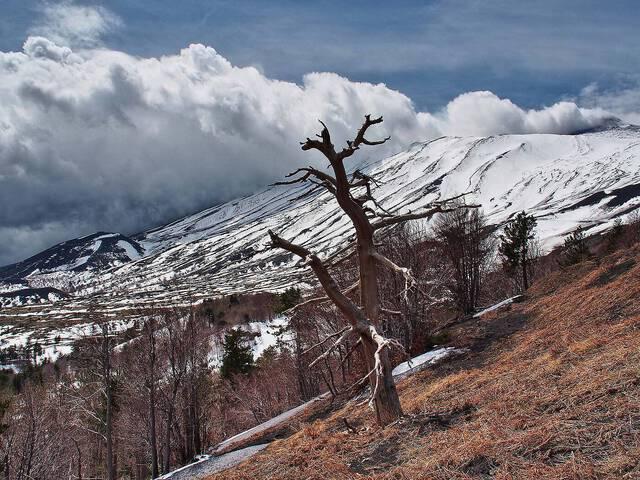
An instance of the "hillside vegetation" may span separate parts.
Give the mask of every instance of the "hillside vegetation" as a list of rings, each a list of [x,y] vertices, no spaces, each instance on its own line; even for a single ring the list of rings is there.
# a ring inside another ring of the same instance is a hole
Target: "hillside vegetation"
[[[209,478],[213,479],[347,479],[356,478],[397,479],[459,479],[482,478],[511,479],[563,479],[640,478],[640,246],[596,260],[589,260],[546,276],[528,290],[523,302],[449,327],[447,331],[455,346],[467,348],[467,353],[407,379],[398,385],[406,416],[383,429],[376,426],[368,409],[352,401],[326,417],[304,425],[290,438],[273,442],[268,448],[237,467]]]

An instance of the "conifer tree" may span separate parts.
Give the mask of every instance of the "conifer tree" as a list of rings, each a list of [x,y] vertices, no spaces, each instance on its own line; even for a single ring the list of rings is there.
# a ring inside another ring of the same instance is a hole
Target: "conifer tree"
[[[561,263],[564,266],[576,264],[586,259],[590,253],[586,242],[586,238],[583,227],[579,226],[576,230],[571,233],[564,241],[564,257]]]
[[[223,377],[230,378],[234,375],[239,374],[245,374],[251,371],[254,366],[253,356],[251,347],[247,343],[247,333],[239,329],[231,329],[225,336],[223,347],[223,358],[220,372]]]
[[[276,314],[280,314],[290,309],[300,302],[302,297],[300,289],[295,287],[289,287],[283,292],[279,294],[275,302],[274,311]]]
[[[505,268],[508,274],[514,277],[516,280],[521,279],[521,289],[526,290],[530,284],[530,271],[535,255],[533,242],[535,237],[535,229],[537,222],[533,216],[522,211],[510,222],[506,226],[502,235],[500,235],[500,241],[499,252],[503,258]]]

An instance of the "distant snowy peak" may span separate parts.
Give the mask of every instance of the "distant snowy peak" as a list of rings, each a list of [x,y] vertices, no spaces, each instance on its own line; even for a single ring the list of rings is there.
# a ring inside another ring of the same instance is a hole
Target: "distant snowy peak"
[[[57,272],[79,272],[93,270],[102,270],[129,262],[141,257],[144,251],[138,242],[121,234],[113,233],[98,232],[94,234],[61,243],[21,262],[0,268],[0,280],[24,279],[32,275],[47,274]]]

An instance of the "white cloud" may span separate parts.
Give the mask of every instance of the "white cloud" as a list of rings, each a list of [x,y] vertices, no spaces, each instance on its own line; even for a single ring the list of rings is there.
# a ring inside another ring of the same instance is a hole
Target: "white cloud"
[[[81,59],[74,55],[70,47],[60,46],[51,41],[46,38],[37,36],[33,36],[28,38],[24,44],[23,49],[24,53],[29,57],[34,58],[44,58],[59,62],[65,62],[72,58],[77,61]]]
[[[450,102],[439,116],[442,120],[441,127],[444,133],[455,135],[488,135],[514,133],[546,133],[567,134],[592,128],[603,123],[603,119],[612,116],[602,109],[589,109],[579,108],[575,103],[562,101],[540,110],[524,110],[507,99],[501,99],[491,92],[485,91],[479,91],[462,94]]]
[[[103,6],[84,6],[76,4],[69,0],[56,3],[44,3],[41,8],[41,17],[29,31],[33,35],[45,37],[58,44],[69,46],[86,47],[92,47],[100,44],[102,36],[112,31],[122,25],[121,19],[115,14]]]
[[[592,83],[581,90],[578,100],[581,104],[587,105],[593,108],[602,108],[614,112],[624,121],[632,124],[636,124],[640,125],[640,77],[628,77],[623,83],[615,88],[603,91],[597,83]]]
[[[394,153],[413,141],[430,139],[444,134],[471,135],[536,132],[568,133],[600,124],[608,115],[599,109],[586,110],[566,101],[538,111],[527,111],[488,92],[472,92],[456,98],[439,113],[417,112],[408,97],[381,84],[357,83],[332,73],[310,73],[298,84],[270,79],[252,67],[237,68],[212,48],[193,44],[178,54],[156,58],[139,58],[105,48],[75,51],[42,37],[28,39],[22,52],[0,53],[0,182],[0,244],[15,243],[28,236],[36,241],[21,244],[22,251],[0,251],[0,264],[35,252],[45,241],[54,242],[99,230],[133,232],[251,191],[306,163],[322,161],[318,155],[300,152],[299,141],[318,132],[318,118],[327,122],[338,146],[353,135],[365,113],[384,114],[385,124],[370,135],[392,135],[392,141],[383,147],[359,152],[359,158]]]

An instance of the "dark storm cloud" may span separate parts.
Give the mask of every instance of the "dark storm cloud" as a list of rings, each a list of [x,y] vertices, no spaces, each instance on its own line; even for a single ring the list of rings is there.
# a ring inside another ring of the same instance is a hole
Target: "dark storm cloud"
[[[526,110],[487,91],[462,94],[436,113],[418,112],[408,97],[381,84],[354,82],[334,73],[310,73],[297,83],[274,80],[252,67],[236,67],[212,48],[194,43],[177,54],[155,58],[136,57],[95,45],[109,21],[100,23],[92,13],[82,10],[79,32],[98,31],[85,48],[71,48],[41,36],[28,38],[21,52],[0,52],[0,198],[0,264],[16,261],[56,242],[102,229],[131,233],[255,190],[298,166],[321,160],[316,156],[300,153],[298,141],[318,131],[317,119],[324,119],[332,130],[335,144],[341,145],[361,123],[364,113],[385,114],[385,123],[378,134],[391,134],[392,141],[374,155],[390,154],[413,142],[446,134],[473,135],[538,132],[567,133],[597,125],[610,115],[599,109],[584,109],[566,101],[538,110]],[[78,38],[73,21],[63,21],[52,35],[61,42]]]

